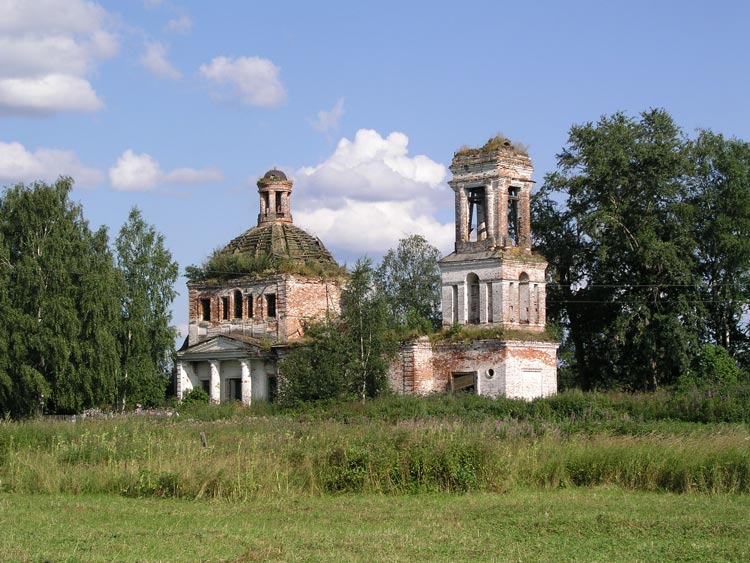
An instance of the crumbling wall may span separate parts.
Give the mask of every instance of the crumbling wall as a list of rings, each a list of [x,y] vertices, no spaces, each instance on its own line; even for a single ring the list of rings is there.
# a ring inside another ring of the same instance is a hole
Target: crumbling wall
[[[288,340],[298,339],[303,335],[305,323],[312,320],[323,320],[327,313],[332,319],[340,316],[340,288],[337,281],[314,278],[291,276],[287,279],[286,286],[284,309],[285,313],[283,320],[285,324],[284,332]]]
[[[492,397],[503,396],[528,399],[555,394],[557,390],[556,361],[557,344],[547,342],[508,341],[493,339],[451,343],[432,344],[425,338],[401,345],[398,358],[389,369],[389,380],[393,389],[400,394],[422,394],[451,391],[455,382],[461,380],[464,384],[469,374],[474,375],[473,393]]]

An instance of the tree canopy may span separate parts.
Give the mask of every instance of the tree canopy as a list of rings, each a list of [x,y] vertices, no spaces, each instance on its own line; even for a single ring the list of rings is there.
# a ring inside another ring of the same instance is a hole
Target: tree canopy
[[[441,252],[420,235],[414,234],[399,240],[397,249],[390,249],[374,272],[374,282],[378,292],[383,296],[391,322],[403,331],[412,331],[427,332],[440,326],[441,277],[437,262]]]
[[[351,272],[346,288],[342,292],[342,313],[338,319],[327,318],[306,328],[306,344],[292,351],[290,355],[281,362],[280,369],[282,380],[279,391],[280,400],[287,404],[299,401],[312,401],[353,397],[363,399],[375,396],[386,389],[388,363],[396,349],[395,333],[389,324],[385,298],[375,290],[372,263],[367,258],[358,260]]]
[[[616,386],[632,389],[651,389],[675,382],[680,375],[690,370],[701,344],[711,343],[726,347],[739,358],[747,340],[747,327],[742,318],[748,304],[746,280],[750,267],[750,242],[748,238],[750,199],[748,144],[705,131],[690,141],[665,110],[649,110],[634,118],[621,113],[602,117],[598,122],[572,126],[566,146],[557,157],[557,171],[547,175],[532,204],[536,246],[549,262],[548,317],[563,328],[563,374],[567,371],[575,383],[585,389],[601,386]]]
[[[91,232],[80,206],[70,201],[72,178],[61,178],[53,184],[37,183],[29,185],[20,184],[5,190],[0,198],[0,416],[22,417],[42,412],[59,413],[74,413],[90,407],[114,405],[123,392],[122,333],[129,326],[125,322],[123,303],[127,296],[128,281],[124,271],[116,266],[105,227]],[[151,344],[162,356],[172,348],[163,340],[156,340],[151,331]],[[163,362],[159,367],[163,379],[166,366]],[[151,321],[158,311],[150,309]],[[170,303],[172,294],[163,295]],[[147,278],[148,292],[153,287]]]

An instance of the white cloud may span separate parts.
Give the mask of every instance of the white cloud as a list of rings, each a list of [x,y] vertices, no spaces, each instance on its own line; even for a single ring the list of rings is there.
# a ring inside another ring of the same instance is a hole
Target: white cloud
[[[103,104],[86,77],[101,60],[114,56],[118,49],[117,37],[109,31],[110,17],[102,7],[95,3],[82,0],[36,0],[32,2],[17,0],[0,0],[0,112],[17,113],[92,112],[102,108]]]
[[[221,171],[215,168],[196,169],[190,168],[180,168],[167,172],[163,171],[158,161],[146,153],[137,154],[128,148],[118,159],[115,165],[109,169],[110,184],[114,189],[122,191],[149,191],[164,183],[181,184],[193,184],[217,182],[223,179]]]
[[[91,33],[99,29],[102,23],[107,17],[106,11],[100,6],[94,2],[82,0],[34,0],[33,2],[25,0],[0,0],[0,31],[17,33],[22,32],[37,32],[42,29],[51,32]]]
[[[446,184],[447,170],[444,166],[423,155],[408,156],[408,136],[395,131],[384,138],[375,131],[363,129],[357,132],[353,141],[342,139],[333,154],[320,165],[299,169],[295,175],[293,211],[296,223],[318,235],[332,251],[350,256],[365,253],[379,255],[396,246],[399,239],[410,234],[420,234],[444,252],[449,251],[454,235],[453,222],[443,223],[435,216],[441,208],[453,208],[452,193]]]
[[[167,59],[167,49],[161,42],[148,42],[145,51],[140,59],[140,63],[154,75],[161,78],[176,80],[181,77],[181,73],[175,68],[171,64]]]
[[[280,79],[280,69],[269,60],[258,57],[241,57],[234,59],[223,57],[216,57],[208,64],[201,65],[198,72],[213,85],[212,93],[215,99],[222,101],[237,101],[246,105],[253,105],[265,107],[272,107],[280,105],[286,101],[286,92]]]
[[[182,14],[184,15],[169,20],[164,29],[169,32],[176,33],[185,34],[190,32],[192,28],[193,24],[192,19],[188,15]]]
[[[430,243],[446,253],[451,247],[455,232],[453,223],[442,223],[429,213],[422,209],[419,201],[399,202],[388,201],[378,202],[368,202],[346,199],[343,206],[337,209],[323,208],[312,210],[294,211],[295,223],[304,228],[308,229],[323,240],[329,249],[348,256],[360,256],[364,254],[378,256],[397,246],[398,240],[412,234],[419,234],[425,237]]]
[[[337,128],[340,119],[344,113],[344,98],[339,98],[333,107],[330,111],[319,111],[317,120],[313,121],[311,124],[314,129],[323,133],[327,133]]]
[[[29,151],[20,143],[16,142],[6,143],[0,142],[0,180],[7,182],[31,182],[37,180],[52,182],[62,175],[71,176],[80,187],[95,187],[103,181],[103,175],[99,170],[83,165],[73,151],[45,148],[40,148],[33,152]]]
[[[116,189],[126,191],[145,191],[155,188],[163,176],[163,173],[158,162],[152,157],[146,153],[140,154],[135,154],[131,149],[127,149],[118,159],[117,163],[109,169],[109,174],[110,184]]]
[[[99,110],[103,105],[88,81],[74,76],[51,74],[36,78],[12,78],[0,79],[0,112],[4,111],[12,113],[45,113],[55,111],[88,112]]]

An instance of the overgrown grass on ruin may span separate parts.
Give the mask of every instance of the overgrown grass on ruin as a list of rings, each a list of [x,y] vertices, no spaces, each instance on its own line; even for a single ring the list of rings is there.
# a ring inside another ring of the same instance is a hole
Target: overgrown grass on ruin
[[[489,400],[478,397],[389,398],[363,405],[355,402],[277,413],[268,404],[251,411],[237,407],[201,407],[168,420],[134,415],[106,420],[5,422],[0,424],[0,492],[27,493],[113,494],[132,497],[214,498],[236,500],[292,495],[312,496],[345,493],[407,494],[427,492],[505,491],[529,488],[549,489],[611,485],[630,490],[745,494],[750,492],[750,430],[745,423],[699,424],[658,418],[660,398],[568,393],[542,401]],[[224,420],[204,420],[210,413]]]

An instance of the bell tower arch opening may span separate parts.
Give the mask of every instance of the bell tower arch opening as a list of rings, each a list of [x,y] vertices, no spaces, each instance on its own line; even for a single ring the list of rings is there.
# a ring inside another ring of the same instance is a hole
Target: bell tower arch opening
[[[508,189],[508,201],[507,205],[508,211],[507,223],[508,227],[507,240],[509,246],[519,246],[520,242],[519,208],[520,200],[520,188],[515,186],[510,186]]]
[[[469,242],[475,242],[487,239],[487,221],[486,188],[483,186],[470,188],[467,191],[467,200],[469,205],[468,222]]]

